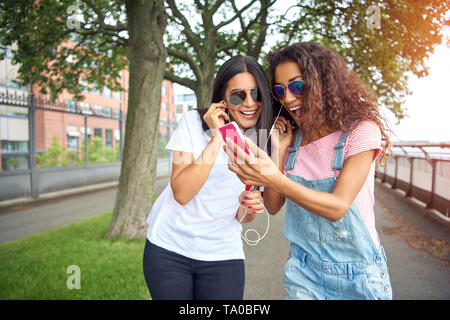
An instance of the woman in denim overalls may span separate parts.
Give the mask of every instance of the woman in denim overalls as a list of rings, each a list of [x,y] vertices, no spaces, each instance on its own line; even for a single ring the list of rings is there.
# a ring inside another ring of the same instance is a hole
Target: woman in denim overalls
[[[279,211],[287,199],[284,235],[292,244],[284,275],[284,284],[288,299],[392,299],[392,292],[385,253],[375,230],[373,206],[361,205],[361,198],[373,199],[374,158],[383,159],[390,144],[375,102],[366,92],[357,77],[346,65],[343,59],[329,49],[314,43],[298,43],[270,53],[267,58],[270,64],[273,93],[279,107],[283,107],[283,114],[277,119],[271,139],[273,159],[247,139],[247,144],[256,157],[249,156],[231,142],[226,152],[237,166],[230,163],[229,167],[245,184],[264,186],[264,202],[268,211],[273,214]],[[302,156],[310,160],[314,178],[306,178],[298,174],[308,162],[302,162]],[[357,150],[345,157],[346,144],[351,139]],[[312,147],[317,147],[317,151],[307,154]],[[381,148],[381,139],[386,141]]]

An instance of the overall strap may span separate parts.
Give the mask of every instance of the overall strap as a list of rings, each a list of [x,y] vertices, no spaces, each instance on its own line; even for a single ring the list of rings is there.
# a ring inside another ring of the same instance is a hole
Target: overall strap
[[[286,166],[286,171],[291,170],[294,168],[295,162],[297,155],[298,149],[300,145],[302,136],[301,130],[299,128],[298,131],[293,147],[289,150],[289,155],[288,160]]]
[[[346,132],[342,132],[339,141],[335,146],[335,154],[333,162],[333,170],[341,170],[343,166],[344,160],[344,150],[345,145],[348,135]]]

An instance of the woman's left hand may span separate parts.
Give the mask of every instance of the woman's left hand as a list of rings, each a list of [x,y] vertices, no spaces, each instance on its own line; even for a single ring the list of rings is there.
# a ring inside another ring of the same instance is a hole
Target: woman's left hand
[[[245,211],[250,214],[260,214],[264,213],[264,200],[262,196],[260,191],[256,190],[254,191],[244,191],[240,194],[239,199],[239,201],[241,205],[241,207],[244,207]]]
[[[250,138],[245,137],[245,142],[249,150],[256,156],[249,155],[229,138],[228,137],[224,149],[229,157],[228,164],[229,169],[237,174],[238,177],[244,184],[258,186],[270,187],[277,175],[282,174],[266,152],[262,150],[249,139]]]

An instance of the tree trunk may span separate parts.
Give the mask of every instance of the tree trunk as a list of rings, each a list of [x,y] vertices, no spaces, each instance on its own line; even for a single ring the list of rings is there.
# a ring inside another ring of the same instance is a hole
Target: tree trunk
[[[203,82],[199,82],[194,91],[195,91],[197,102],[197,108],[207,108],[209,107],[211,102],[212,88],[212,82],[208,82],[204,81]]]
[[[213,57],[208,60],[203,62],[202,76],[199,80],[198,78],[195,88],[193,89],[196,95],[197,103],[197,108],[208,108],[211,103],[213,84],[216,71],[215,68],[215,61]]]
[[[163,1],[136,1],[130,0],[126,2],[129,37],[129,93],[125,140],[118,191],[116,199],[112,222],[106,236],[112,238],[122,236],[128,239],[132,239],[145,237],[146,231],[146,219],[152,204],[154,193],[154,184],[156,175],[157,143],[161,94],[161,87],[165,65],[166,51],[163,42],[163,35],[165,31],[167,20]]]

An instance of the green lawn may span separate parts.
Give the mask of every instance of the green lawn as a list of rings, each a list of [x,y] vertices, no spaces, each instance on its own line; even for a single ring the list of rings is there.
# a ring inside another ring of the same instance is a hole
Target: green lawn
[[[150,299],[143,274],[142,267],[142,258],[145,239],[130,241],[124,239],[112,240],[104,238],[112,217],[112,210],[66,226],[23,238],[0,245],[0,299]],[[67,268],[73,264],[80,268],[80,289],[68,289],[67,281],[74,273],[67,273]]]

